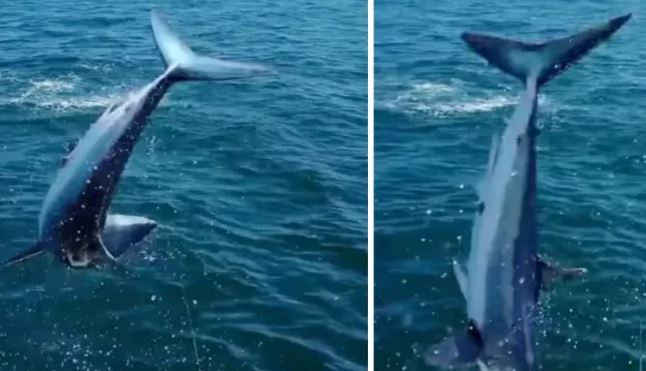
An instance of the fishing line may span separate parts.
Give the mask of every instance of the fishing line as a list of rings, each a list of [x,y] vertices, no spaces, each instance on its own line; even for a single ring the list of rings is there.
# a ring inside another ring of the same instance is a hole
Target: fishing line
[[[640,358],[639,367],[639,371],[643,371],[643,362],[642,343],[642,332],[643,328],[642,324],[642,320],[640,317],[639,345],[639,354]]]
[[[190,309],[188,302],[186,298],[186,293],[184,285],[180,281],[179,285],[182,292],[182,300],[184,304],[186,312],[188,322],[191,332],[191,336],[194,354],[197,370],[201,371],[200,359],[198,353],[197,342],[191,314]]]

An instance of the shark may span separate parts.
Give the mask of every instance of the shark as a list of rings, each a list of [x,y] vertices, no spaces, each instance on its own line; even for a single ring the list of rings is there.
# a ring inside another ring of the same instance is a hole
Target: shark
[[[537,161],[536,144],[539,133],[537,124],[538,92],[544,85],[578,61],[591,50],[606,40],[625,24],[632,15],[627,14],[568,37],[541,43],[528,43],[482,34],[466,32],[460,36],[470,49],[504,72],[520,80],[524,87],[512,116],[506,120],[506,126],[501,137],[493,136],[484,179],[478,193],[479,200],[474,222],[468,259],[465,263],[454,260],[453,269],[460,289],[466,301],[467,322],[466,329],[429,348],[424,355],[427,364],[442,368],[458,368],[477,365],[480,370],[531,371],[537,369],[534,350],[533,329],[542,288],[557,280],[578,277],[586,272],[585,268],[565,268],[543,261],[538,252],[537,199]]]
[[[45,197],[38,220],[38,237],[34,245],[2,263],[1,267],[7,267],[50,251],[59,260],[71,267],[82,268],[93,266],[102,261],[115,261],[129,248],[142,240],[158,225],[147,217],[116,214],[109,214],[111,203],[123,172],[136,144],[147,126],[151,115],[171,86],[180,82],[202,80],[220,81],[248,78],[270,73],[269,69],[261,65],[214,58],[196,53],[173,31],[160,12],[152,9],[150,19],[155,43],[165,65],[165,70],[151,82],[109,106],[91,126],[80,140],[70,143],[69,152],[62,160],[57,173]]]

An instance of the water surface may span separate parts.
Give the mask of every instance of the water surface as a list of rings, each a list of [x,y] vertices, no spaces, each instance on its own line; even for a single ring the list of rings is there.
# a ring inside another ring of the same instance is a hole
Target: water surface
[[[376,362],[378,370],[427,370],[420,357],[428,346],[463,328],[466,318],[464,301],[452,273],[451,258],[467,256],[477,199],[474,190],[483,175],[492,135],[503,133],[503,118],[511,116],[522,86],[468,50],[458,36],[467,29],[535,42],[566,35],[631,11],[635,17],[612,38],[544,88],[539,97],[539,123],[544,127],[538,140],[539,248],[546,259],[567,265],[588,267],[589,274],[582,280],[557,285],[542,297],[544,305],[537,327],[537,358],[542,370],[638,370],[639,355],[639,324],[646,311],[646,246],[646,189],[644,185],[646,170],[646,105],[645,39],[644,6],[642,2],[558,1],[535,2],[445,1],[376,1],[376,132],[376,215]]]
[[[116,268],[75,272],[43,256],[19,268],[0,271],[0,370],[363,370],[366,363],[366,48],[366,35],[365,4],[300,0],[295,2],[239,1],[233,3],[166,0],[154,4],[193,48],[212,55],[267,64],[279,72],[273,77],[235,83],[195,82],[175,85],[155,112],[128,165],[111,208],[113,212],[150,217],[161,224],[153,237]],[[3,260],[34,243],[40,206],[68,142],[80,137],[109,104],[153,79],[164,70],[149,29],[149,2],[48,1],[22,1],[4,9],[0,18],[0,129],[0,231]]]

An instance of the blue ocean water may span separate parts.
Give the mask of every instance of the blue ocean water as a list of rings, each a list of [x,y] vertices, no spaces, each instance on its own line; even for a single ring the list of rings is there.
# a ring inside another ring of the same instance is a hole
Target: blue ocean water
[[[367,69],[365,0],[352,2],[299,0],[288,2],[251,1],[217,2],[162,0],[155,3],[132,1],[18,1],[0,12],[0,129],[0,228],[2,260],[34,243],[40,206],[69,142],[80,137],[109,104],[153,79],[164,70],[150,32],[149,11],[153,5],[165,13],[170,24],[196,51],[272,66],[277,76],[233,83],[192,82],[176,85],[156,110],[127,167],[112,205],[112,212],[146,216],[161,223],[154,235],[116,267],[97,270],[70,270],[44,255],[19,267],[0,271],[0,370],[363,370],[366,364],[366,211],[366,143]]]
[[[541,370],[640,370],[640,324],[646,316],[646,190],[644,181],[646,174],[646,74],[644,68],[646,33],[646,3],[633,0],[618,2],[586,1],[497,2],[487,1],[376,1],[375,79],[376,83],[375,161],[376,357],[377,370],[429,370],[420,357],[428,347],[466,325],[465,304],[452,272],[451,258],[467,256],[477,199],[473,188],[483,176],[492,135],[504,131],[503,119],[511,114],[520,91],[520,83],[491,66],[467,49],[458,36],[467,29],[530,41],[540,41],[564,36],[631,11],[635,17],[612,38],[544,88],[540,95],[538,120],[543,129],[538,141],[539,248],[546,259],[565,265],[588,267],[589,273],[581,280],[558,284],[543,295],[543,305],[537,326],[537,359]]]

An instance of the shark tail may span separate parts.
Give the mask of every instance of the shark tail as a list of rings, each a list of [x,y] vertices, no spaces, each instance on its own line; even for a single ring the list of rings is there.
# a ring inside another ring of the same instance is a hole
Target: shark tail
[[[188,45],[184,43],[170,27],[157,10],[151,10],[151,22],[155,43],[167,67],[171,69],[170,76],[175,81],[204,80],[228,80],[252,77],[269,73],[269,69],[256,64],[222,60],[197,54]]]
[[[605,23],[568,37],[537,44],[527,43],[469,32],[463,33],[461,37],[473,51],[503,71],[519,79],[524,83],[535,81],[538,88],[565,70],[580,59],[598,45],[607,39],[627,22],[631,18],[630,14],[612,19]]]
[[[470,365],[475,364],[478,360],[484,349],[484,341],[474,322],[471,321],[464,332],[446,339],[438,344],[430,347],[424,354],[424,360],[428,365],[441,368],[461,368]]]

